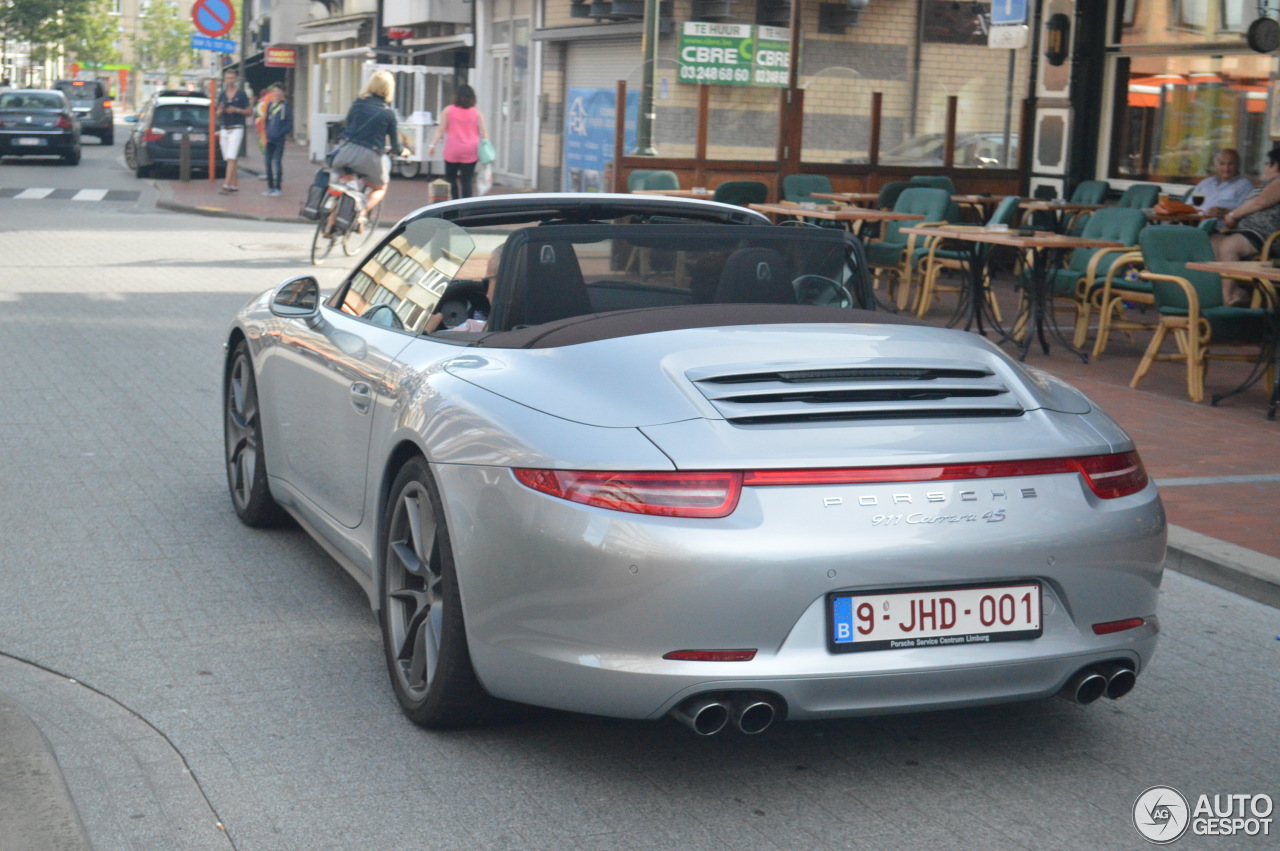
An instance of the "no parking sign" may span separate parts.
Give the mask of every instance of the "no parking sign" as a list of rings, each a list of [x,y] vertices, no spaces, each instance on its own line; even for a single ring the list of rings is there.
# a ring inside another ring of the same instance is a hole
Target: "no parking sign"
[[[229,0],[197,0],[192,9],[192,19],[197,30],[204,35],[215,38],[224,35],[234,26],[236,19],[235,9]]]

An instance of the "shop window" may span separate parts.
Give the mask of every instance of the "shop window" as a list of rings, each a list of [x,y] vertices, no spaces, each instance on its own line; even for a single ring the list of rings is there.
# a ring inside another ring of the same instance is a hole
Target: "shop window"
[[[1117,77],[1124,82],[1117,89],[1110,177],[1178,183],[1194,183],[1211,172],[1213,156],[1222,148],[1234,148],[1240,151],[1244,173],[1256,177],[1269,146],[1266,123],[1268,103],[1269,58],[1257,56],[1216,57],[1190,55],[1117,57]]]
[[[1209,0],[1172,0],[1174,12],[1172,17],[1176,27],[1201,32],[1205,31],[1208,26],[1209,18]]]

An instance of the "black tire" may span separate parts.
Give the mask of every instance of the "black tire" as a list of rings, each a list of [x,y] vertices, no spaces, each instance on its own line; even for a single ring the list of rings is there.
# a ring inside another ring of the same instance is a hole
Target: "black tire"
[[[347,256],[354,256],[366,246],[372,238],[379,224],[382,208],[380,203],[369,215],[368,221],[363,226],[358,228],[355,224],[342,238],[343,253]]]
[[[401,178],[408,179],[414,179],[420,174],[421,168],[421,163],[417,161],[405,160],[396,162],[396,172]]]
[[[322,265],[333,251],[335,246],[342,237],[332,236],[325,236],[324,232],[329,216],[326,210],[317,223],[313,236],[311,247],[310,258],[313,265]]]
[[[99,137],[102,144],[108,146],[112,146],[114,143],[114,135],[113,130],[107,132]]]
[[[262,440],[261,419],[256,390],[256,380],[246,342],[241,341],[233,351],[227,365],[223,393],[225,455],[229,491],[236,514],[244,524],[257,528],[276,527],[287,521],[287,514],[275,501],[270,492]]]
[[[151,172],[151,167],[139,164],[134,169],[136,177],[141,179],[142,178],[148,178]]]
[[[63,160],[66,165],[73,166],[78,165],[81,159],[81,150],[77,148],[63,155]]]
[[[490,696],[479,683],[470,659],[455,565],[439,492],[425,460],[415,457],[403,466],[393,483],[382,523],[380,587],[380,617],[385,655],[393,690],[404,712],[414,723],[427,728],[451,728],[487,724],[510,716],[511,705]]]
[[[126,166],[131,170],[136,170],[138,163],[135,147],[132,140],[125,142],[124,153],[124,158]]]

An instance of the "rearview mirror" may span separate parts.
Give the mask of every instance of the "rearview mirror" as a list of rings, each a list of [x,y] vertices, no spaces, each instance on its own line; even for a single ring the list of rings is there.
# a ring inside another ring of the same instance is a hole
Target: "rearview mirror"
[[[319,318],[320,288],[317,279],[310,275],[301,275],[289,279],[279,285],[273,294],[270,303],[270,309],[272,313],[283,318],[295,318],[305,320],[308,325],[315,325]]]

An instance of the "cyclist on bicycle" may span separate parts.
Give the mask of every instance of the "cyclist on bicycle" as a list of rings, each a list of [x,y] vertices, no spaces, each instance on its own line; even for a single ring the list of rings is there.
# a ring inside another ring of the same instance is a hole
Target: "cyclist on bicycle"
[[[395,84],[392,75],[385,71],[377,71],[370,78],[364,89],[350,107],[345,120],[345,128],[330,161],[330,167],[344,174],[355,174],[361,177],[369,188],[364,211],[365,215],[379,204],[385,196],[389,179],[389,161],[384,152],[388,150],[399,150],[398,117],[390,102],[394,99]],[[401,157],[409,154],[408,149],[400,151]]]

